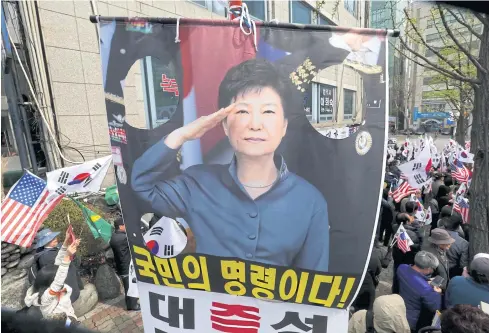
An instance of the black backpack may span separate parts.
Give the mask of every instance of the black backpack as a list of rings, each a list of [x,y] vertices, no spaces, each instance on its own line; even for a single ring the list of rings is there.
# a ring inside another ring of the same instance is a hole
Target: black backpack
[[[372,310],[368,310],[366,314],[366,333],[376,333],[376,331],[374,327],[374,314]]]

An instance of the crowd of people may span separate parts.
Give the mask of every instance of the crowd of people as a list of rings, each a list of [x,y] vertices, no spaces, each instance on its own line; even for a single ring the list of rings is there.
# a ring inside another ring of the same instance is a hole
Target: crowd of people
[[[484,304],[489,305],[489,253],[478,253],[470,260],[469,251],[470,231],[470,221],[465,220],[454,208],[455,197],[461,185],[451,176],[450,172],[443,172],[438,168],[431,168],[430,173],[432,180],[425,186],[406,196],[397,202],[393,199],[391,185],[402,177],[396,163],[390,158],[379,216],[376,238],[364,282],[351,310],[352,314],[349,325],[349,333],[375,332],[380,333],[440,332],[445,333],[489,333],[489,314],[483,311]],[[391,295],[376,297],[376,289],[382,269],[393,269]],[[419,218],[418,203],[431,213],[430,220]],[[465,196],[470,198],[470,190]],[[410,161],[404,157],[403,162]]]

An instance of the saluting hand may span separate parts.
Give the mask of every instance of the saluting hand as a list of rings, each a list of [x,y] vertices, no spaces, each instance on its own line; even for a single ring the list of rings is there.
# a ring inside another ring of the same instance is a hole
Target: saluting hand
[[[201,138],[208,131],[216,126],[228,116],[234,108],[234,103],[227,107],[219,110],[209,115],[200,117],[194,121],[182,127],[175,130],[166,137],[165,143],[169,148],[174,149],[179,149],[185,142]]]

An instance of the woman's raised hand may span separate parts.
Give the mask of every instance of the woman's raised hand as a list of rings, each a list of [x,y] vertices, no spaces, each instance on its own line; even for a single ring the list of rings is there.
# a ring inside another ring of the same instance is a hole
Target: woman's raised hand
[[[172,149],[179,149],[185,142],[200,138],[207,132],[219,124],[229,115],[234,108],[235,104],[232,104],[227,107],[219,110],[209,115],[200,117],[194,121],[182,127],[175,130],[169,134],[165,140],[165,144]]]

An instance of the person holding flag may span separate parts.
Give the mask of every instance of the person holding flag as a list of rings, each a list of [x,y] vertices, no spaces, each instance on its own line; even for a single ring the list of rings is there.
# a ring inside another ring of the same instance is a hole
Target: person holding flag
[[[64,242],[61,244],[58,240],[58,236],[60,232],[55,232],[47,228],[40,231],[37,235],[36,252],[34,262],[29,271],[29,279],[30,283],[34,283],[39,271],[43,268],[49,266],[54,265],[57,257],[62,246],[68,247],[73,238],[68,227]],[[84,288],[83,284],[73,260],[70,263],[66,279],[66,284],[70,286],[71,292],[70,296],[72,304],[76,302],[80,295],[80,291]]]
[[[396,218],[396,223],[393,228],[395,232],[393,240],[390,245],[393,248],[392,255],[394,262],[394,269],[392,289],[392,293],[398,293],[399,290],[396,278],[396,273],[399,266],[403,264],[410,265],[414,264],[414,257],[421,249],[423,241],[423,235],[420,224],[415,221],[413,217],[405,213],[400,213]]]

